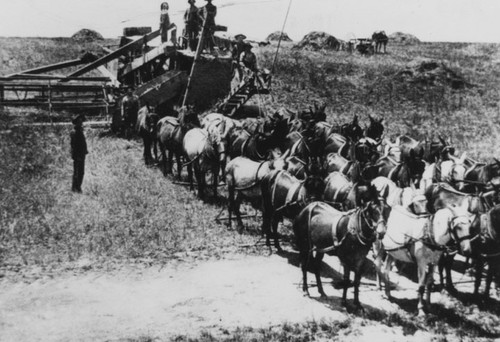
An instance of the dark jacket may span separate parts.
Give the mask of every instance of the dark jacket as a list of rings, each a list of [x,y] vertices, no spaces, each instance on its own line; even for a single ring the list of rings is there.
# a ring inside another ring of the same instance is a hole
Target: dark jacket
[[[86,154],[88,154],[87,146],[85,136],[82,128],[76,128],[75,126],[75,130],[74,130],[70,133],[71,143],[71,153],[72,159],[76,160],[80,160],[85,158]]]

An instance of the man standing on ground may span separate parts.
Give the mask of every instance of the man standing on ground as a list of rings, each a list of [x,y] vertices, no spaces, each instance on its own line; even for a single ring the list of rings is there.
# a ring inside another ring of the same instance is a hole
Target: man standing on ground
[[[83,130],[83,126],[84,116],[80,114],[73,119],[74,129],[70,134],[71,148],[71,154],[73,161],[74,168],[73,172],[72,191],[80,193],[82,192],[81,187],[83,181],[85,165],[85,158],[88,153],[86,141],[85,136]]]
[[[208,50],[212,53],[214,48],[214,34],[216,25],[215,24],[215,18],[217,14],[217,7],[212,4],[212,0],[204,0],[208,3],[203,7],[200,10],[199,16],[201,21],[204,26],[203,33],[204,44],[204,48]]]
[[[186,11],[184,15],[185,29],[185,34],[188,42],[188,46],[192,51],[196,51],[198,35],[200,30],[200,18],[198,13],[198,9],[195,5],[195,0],[188,0],[190,7]]]
[[[139,100],[137,96],[133,94],[133,90],[131,86],[127,90],[127,94],[123,97],[121,107],[121,111],[124,128],[125,137],[130,140],[131,137],[136,125],[137,121],[139,106]]]

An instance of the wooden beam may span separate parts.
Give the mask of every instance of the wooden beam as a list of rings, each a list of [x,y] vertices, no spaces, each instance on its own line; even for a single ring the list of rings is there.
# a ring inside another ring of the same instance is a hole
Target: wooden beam
[[[86,73],[119,57],[124,55],[131,50],[139,48],[146,42],[152,40],[160,35],[160,31],[158,30],[146,35],[136,40],[129,43],[107,55],[99,59],[72,73],[67,77],[74,77],[79,76]]]
[[[114,86],[120,86],[120,83],[114,74],[105,67],[105,66],[102,65],[97,68],[102,75],[109,78]]]
[[[168,43],[165,42],[149,51],[144,55],[140,57],[136,58],[130,63],[126,65],[122,72],[121,78],[128,74],[140,68],[146,64],[154,60],[158,57],[167,54],[167,47]]]
[[[7,76],[7,77],[11,77],[20,75],[33,74],[40,74],[42,73],[60,69],[88,63],[88,60],[76,59],[72,60],[70,60],[45,66],[31,69],[12,74],[8,75]]]

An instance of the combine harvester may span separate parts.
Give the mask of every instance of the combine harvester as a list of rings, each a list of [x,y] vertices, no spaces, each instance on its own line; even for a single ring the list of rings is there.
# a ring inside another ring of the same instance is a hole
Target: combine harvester
[[[209,108],[217,103],[219,111],[227,115],[232,115],[256,93],[268,93],[269,77],[264,86],[252,78],[237,82],[233,80],[233,63],[230,52],[231,40],[219,34],[214,38],[217,45],[215,54],[202,53],[203,39],[199,39],[197,52],[181,48],[177,41],[175,27],[169,31],[170,41],[160,42],[160,31],[151,31],[150,27],[125,28],[118,49],[113,51],[103,47],[107,54],[100,58],[88,53],[81,58],[23,71],[0,78],[0,106],[33,106],[47,108],[50,112],[61,109],[86,110],[92,108],[109,118],[109,114],[116,113],[119,108],[120,100],[130,85],[142,103],[155,107],[159,115],[171,115],[175,107],[191,105],[201,110]],[[81,65],[83,66],[67,75],[46,74],[61,69]],[[88,77],[88,73],[96,74],[97,70],[101,77]],[[218,27],[223,31],[225,27]]]

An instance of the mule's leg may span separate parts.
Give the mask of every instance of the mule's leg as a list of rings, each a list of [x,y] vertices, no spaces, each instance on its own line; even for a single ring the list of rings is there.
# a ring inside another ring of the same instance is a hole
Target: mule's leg
[[[266,246],[270,247],[271,246],[270,242],[271,228],[271,218],[272,212],[271,214],[269,207],[268,209],[266,205],[263,206],[262,215],[262,232],[263,236],[265,233],[266,241]]]
[[[456,292],[456,290],[453,284],[452,280],[451,271],[453,263],[454,257],[454,255],[448,255],[450,256],[445,256],[445,266],[444,264],[445,269],[446,279],[446,288],[450,293]]]
[[[435,266],[431,264],[431,265],[428,266],[428,268],[426,276],[426,302],[427,309],[430,309],[431,299],[432,288],[433,282],[434,268]]]
[[[390,277],[390,273],[393,260],[393,259],[390,254],[387,253],[384,263],[383,272],[383,277],[385,285],[385,293],[388,299],[392,298],[391,297],[390,291],[391,291]]]
[[[272,217],[272,233],[273,235],[275,248],[276,248],[278,252],[282,252],[282,248],[280,247],[279,240],[278,230],[279,222],[282,220],[281,215],[274,214]]]
[[[215,164],[212,170],[213,176],[213,184],[214,198],[217,198],[218,179],[219,169],[219,164],[217,163]]]
[[[149,137],[145,134],[143,137],[144,151],[144,160],[146,165],[148,165],[150,164],[152,159],[151,150],[151,141]]]
[[[362,272],[362,266],[360,269],[354,272],[354,304],[356,308],[361,309],[362,309],[362,307],[359,300],[359,289],[361,280]]]
[[[188,176],[188,181],[190,184],[190,190],[192,191],[194,190],[193,179],[193,168],[192,164],[190,164],[187,166]],[[179,179],[180,178],[180,174],[178,174]]]
[[[194,171],[196,180],[198,184],[198,196],[201,200],[203,198],[204,194],[205,175],[203,174],[202,174],[199,162],[198,163],[198,160],[194,162]]]
[[[489,296],[491,285],[493,279],[494,269],[493,265],[490,264],[491,260],[488,265],[488,269],[486,279],[485,288],[483,296],[485,299],[489,298]]]
[[[177,176],[178,180],[181,180],[182,168],[181,154],[177,153],[176,153],[175,157],[176,155],[177,171]],[[192,167],[192,163],[188,166]],[[195,189],[192,186],[191,190]],[[192,180],[192,175],[191,178]]]
[[[347,306],[347,292],[349,287],[350,281],[350,269],[348,266],[344,265],[343,284],[343,291],[342,300],[341,302],[343,306]]]
[[[234,210],[235,206],[235,201],[234,186],[231,181],[227,181],[228,185],[228,201],[227,205],[228,209],[228,221],[226,225],[231,229],[232,227],[232,211]]]
[[[240,207],[242,199],[240,194],[238,193],[236,196],[235,202],[234,204],[234,208],[236,215],[237,219],[238,229],[242,230],[243,228],[243,224],[241,216]]]
[[[476,261],[475,274],[474,291],[474,295],[478,295],[479,293],[479,288],[481,283],[483,268],[484,270],[484,261],[482,258],[478,257],[478,258]]]
[[[168,163],[166,149],[164,148],[162,144],[160,144],[160,150],[162,161],[162,170],[165,177],[167,174],[167,169]]]
[[[384,279],[384,275],[382,269],[383,264],[384,252],[382,244],[380,240],[376,240],[373,245],[374,263],[376,271],[377,282],[379,290],[382,290],[382,279]]]
[[[314,259],[314,269],[317,285],[318,287],[318,291],[323,298],[327,297],[323,289],[320,272],[321,270],[321,265],[324,254],[322,253],[316,252],[316,255]]]
[[[418,316],[425,316],[424,307],[424,296],[426,280],[427,270],[427,264],[422,261],[418,263],[418,302],[417,306],[418,312]]]
[[[301,249],[300,253],[301,263],[301,267],[303,279],[303,283],[302,288],[304,296],[310,296],[308,289],[307,280],[307,274],[309,263],[309,261],[312,257],[312,252],[306,251],[302,251]]]
[[[158,142],[155,136],[153,136],[152,140],[152,144],[154,156],[154,160],[157,164],[158,160]]]

